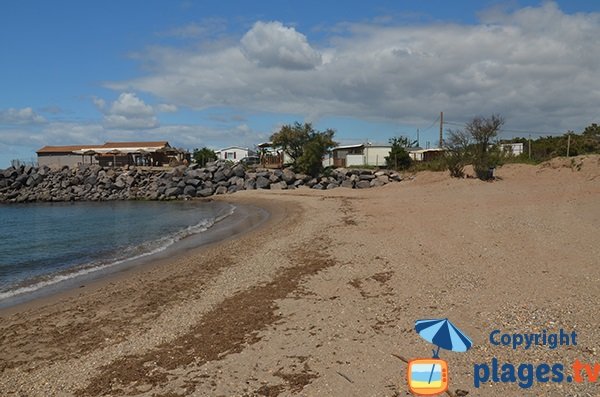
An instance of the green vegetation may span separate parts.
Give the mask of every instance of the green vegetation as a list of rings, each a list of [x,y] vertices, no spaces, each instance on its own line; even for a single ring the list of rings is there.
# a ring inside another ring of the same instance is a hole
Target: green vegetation
[[[407,148],[415,147],[417,143],[416,141],[410,141],[409,138],[402,136],[390,138],[389,142],[392,146],[391,148],[390,155],[385,157],[386,165],[388,169],[403,170],[407,169],[411,166],[412,160],[407,150]]]
[[[501,127],[504,123],[503,117],[497,115],[493,115],[488,118],[481,117],[477,117],[465,125],[464,130],[450,130],[449,136],[446,145],[447,152],[445,157],[447,168],[452,177],[460,177],[464,176],[464,166],[467,164],[473,164],[476,176],[480,179],[487,180],[491,179],[493,175],[491,170],[501,164],[502,155],[497,145],[490,145],[497,136]]]
[[[502,140],[501,143],[523,143],[524,151],[521,155],[506,158],[506,162],[522,162],[536,164],[550,159],[554,157],[565,156],[574,156],[586,154],[600,153],[600,126],[594,123],[585,128],[583,132],[579,134],[570,131],[563,135],[559,136],[547,136],[531,140],[531,157],[529,154],[529,139],[525,138],[516,138],[509,140]]]
[[[192,156],[193,160],[198,164],[203,167],[209,162],[217,160],[217,156],[213,150],[206,147],[204,147],[200,149],[194,149]]]
[[[323,156],[332,148],[338,144],[332,140],[336,131],[329,129],[322,132],[314,129],[311,123],[302,123],[295,122],[294,125],[284,125],[279,132],[273,134],[270,138],[274,146],[281,147],[284,152],[292,159],[294,168],[301,172],[308,174],[312,176],[316,176],[323,170],[322,161]]]

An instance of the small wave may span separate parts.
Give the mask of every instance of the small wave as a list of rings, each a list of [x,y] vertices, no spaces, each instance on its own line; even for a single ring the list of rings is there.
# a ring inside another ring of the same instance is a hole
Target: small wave
[[[173,234],[126,249],[123,255],[106,260],[83,264],[57,274],[39,277],[33,280],[29,280],[28,284],[14,287],[6,291],[0,291],[0,301],[20,295],[34,292],[43,288],[48,287],[69,280],[80,277],[131,261],[157,254],[165,250],[177,242],[189,237],[206,231],[221,221],[234,214],[236,207],[230,204],[226,211],[212,219],[207,219],[203,220],[197,224],[189,226]]]

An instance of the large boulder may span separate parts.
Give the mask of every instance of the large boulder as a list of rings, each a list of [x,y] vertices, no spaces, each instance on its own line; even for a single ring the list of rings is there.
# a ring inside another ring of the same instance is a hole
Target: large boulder
[[[361,189],[369,188],[371,187],[370,182],[369,180],[360,180],[355,184],[356,188]]]
[[[245,172],[244,168],[242,164],[237,164],[232,168],[232,172],[235,176],[243,178],[245,176]]]
[[[212,195],[213,194],[213,190],[211,187],[207,187],[197,191],[196,195],[202,197],[207,197]]]
[[[341,187],[348,188],[354,188],[354,182],[352,180],[348,179],[347,179],[343,181],[342,180]]]
[[[263,189],[268,189],[270,184],[270,180],[262,176],[258,176],[256,180],[256,188]]]
[[[285,183],[289,185],[294,183],[294,182],[296,179],[296,174],[290,169],[284,169],[283,171],[282,178]]]
[[[287,189],[288,186],[286,182],[284,181],[279,181],[281,182],[276,182],[271,184],[270,187],[271,190],[278,190]]]
[[[183,190],[183,194],[186,195],[194,197],[196,196],[196,189],[195,187],[187,184]]]
[[[182,194],[183,190],[179,187],[173,187],[171,188],[166,189],[165,194],[166,197],[176,197],[181,194]]]

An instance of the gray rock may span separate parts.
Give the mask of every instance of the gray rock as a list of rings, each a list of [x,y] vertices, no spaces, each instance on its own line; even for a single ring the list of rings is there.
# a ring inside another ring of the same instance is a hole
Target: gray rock
[[[179,187],[174,187],[166,189],[165,193],[164,193],[166,197],[175,197],[179,195],[183,192],[181,188]]]
[[[197,196],[203,197],[207,197],[212,195],[213,193],[213,189],[210,187],[206,188],[204,188],[198,191],[197,192]]]
[[[90,175],[89,177],[85,178],[84,182],[85,184],[96,185],[97,181],[97,177],[94,175]]]
[[[322,184],[318,183],[312,186],[313,189],[323,190],[324,188],[324,186]]]
[[[385,183],[378,178],[371,180],[370,183],[370,187],[379,187],[385,185]]]
[[[234,193],[238,191],[243,189],[243,186],[240,187],[239,185],[235,184],[232,185],[228,187],[230,188],[227,189],[227,193]]]
[[[339,187],[339,185],[335,183],[329,183],[326,187],[327,190],[333,189]]]
[[[227,193],[227,187],[223,186],[219,186],[215,191],[215,195],[218,195]]]
[[[361,180],[357,182],[355,186],[359,189],[370,188],[370,181],[366,180]]]
[[[282,177],[283,181],[287,183],[288,185],[293,183],[296,179],[296,175],[292,170],[288,169],[284,169],[282,175]]]
[[[287,183],[284,181],[279,181],[281,182],[276,182],[271,184],[270,187],[271,190],[280,190],[287,189]]]
[[[244,189],[248,190],[252,190],[256,189],[256,180],[253,179],[249,179],[244,182]]]
[[[274,173],[269,176],[269,180],[271,183],[275,183],[280,181],[281,180],[281,176],[279,176]]]
[[[256,188],[263,189],[268,189],[270,184],[270,180],[262,176],[259,176],[256,181]]]
[[[233,167],[232,171],[235,176],[243,178],[245,176],[245,172],[244,168],[242,164],[237,164],[237,165]]]
[[[348,188],[354,188],[354,182],[348,178],[341,183],[341,187]]]
[[[202,182],[198,179],[192,178],[193,179],[188,179],[186,182],[186,184],[194,187],[194,188],[198,187],[201,183]]]
[[[212,179],[215,182],[219,182],[227,179],[227,178],[222,170],[219,170],[215,172]]]
[[[374,175],[370,174],[361,174],[359,177],[360,180],[363,181],[370,181],[376,178]]]
[[[186,195],[194,197],[196,196],[196,189],[195,187],[187,184],[183,190],[183,194]]]

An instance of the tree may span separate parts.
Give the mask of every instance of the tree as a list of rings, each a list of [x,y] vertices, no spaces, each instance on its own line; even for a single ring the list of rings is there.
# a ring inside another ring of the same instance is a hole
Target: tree
[[[466,132],[461,130],[450,130],[448,136],[447,140],[444,141],[445,149],[445,160],[446,166],[452,177],[460,178],[464,177],[464,168],[470,159],[471,136]]]
[[[465,131],[470,135],[474,142],[473,165],[476,175],[480,179],[488,181],[492,176],[489,170],[497,165],[496,156],[491,156],[489,149],[491,141],[497,137],[500,128],[504,123],[504,119],[498,115],[493,115],[488,118],[480,117],[475,118],[465,126]]]
[[[322,158],[330,149],[338,144],[332,140],[336,131],[329,129],[321,132],[314,129],[311,123],[307,123],[301,124],[295,121],[294,125],[285,125],[276,133],[271,136],[271,140],[274,146],[279,146],[293,161],[293,165],[300,171],[315,176],[319,174],[322,170]]]
[[[389,142],[391,145],[390,155],[385,157],[386,166],[391,169],[406,169],[410,167],[412,161],[408,152],[406,149],[416,146],[417,142],[415,141],[410,141],[408,137],[400,136],[398,137],[394,137],[389,140]]]
[[[213,150],[206,147],[199,149],[194,149],[192,156],[196,163],[203,167],[209,162],[217,160],[217,155]]]
[[[309,140],[311,134],[315,132],[311,123],[300,124],[299,122],[295,122],[294,125],[283,125],[279,132],[273,134],[270,139],[275,147],[279,147],[295,162],[302,156],[304,147]]]

